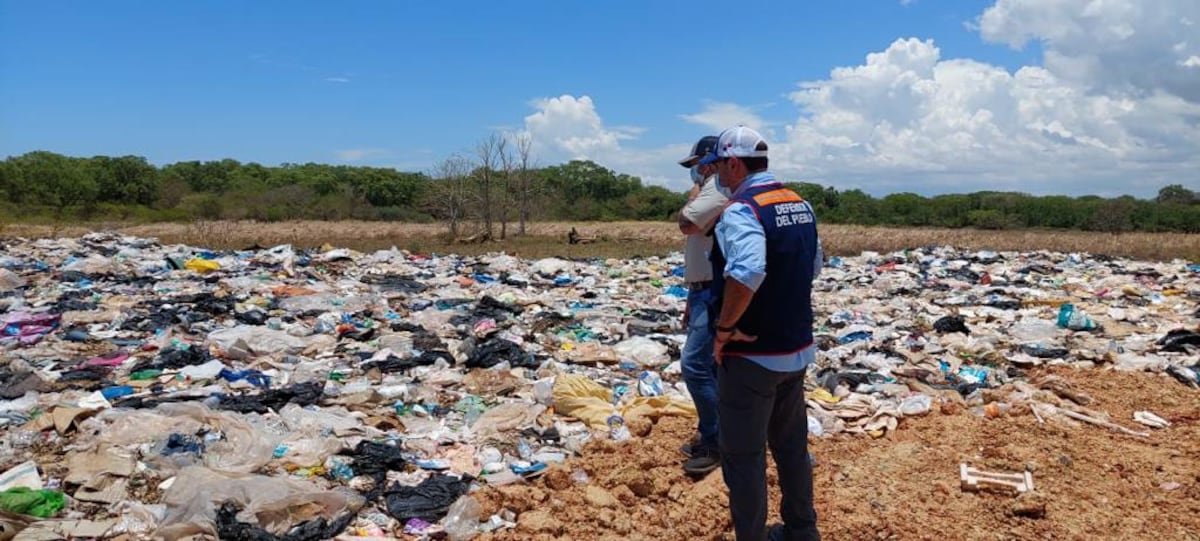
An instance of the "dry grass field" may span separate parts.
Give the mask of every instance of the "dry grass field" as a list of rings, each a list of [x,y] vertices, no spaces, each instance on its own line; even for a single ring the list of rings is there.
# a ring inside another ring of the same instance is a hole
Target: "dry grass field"
[[[166,243],[181,243],[218,249],[239,249],[254,245],[269,246],[287,243],[300,247],[343,246],[365,251],[396,247],[415,251],[470,254],[503,251],[524,257],[629,257],[661,254],[682,248],[682,237],[672,223],[658,222],[570,223],[556,222],[531,224],[525,237],[514,237],[515,225],[510,224],[508,240],[480,243],[450,243],[443,225],[388,222],[345,221],[335,222],[305,221],[269,223],[251,222],[207,221],[188,223],[124,224],[103,222],[53,226],[17,224],[0,225],[0,236],[33,238],[77,236],[92,231],[113,231],[125,234],[157,238]],[[991,231],[968,229],[897,228],[823,224],[820,229],[827,252],[836,255],[853,255],[866,251],[884,252],[931,245],[946,245],[970,249],[1011,250],[1047,250],[1096,254],[1154,260],[1184,259],[1200,261],[1200,235],[1173,233],[1133,233],[1115,234],[1074,231],[1027,230],[1017,231]],[[571,245],[566,242],[567,233],[573,226],[584,237],[598,237],[595,243]]]

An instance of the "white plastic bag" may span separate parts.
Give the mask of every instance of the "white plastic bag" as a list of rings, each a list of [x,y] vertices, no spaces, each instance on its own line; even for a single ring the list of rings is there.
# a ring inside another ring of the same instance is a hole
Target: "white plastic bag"
[[[452,504],[442,522],[443,526],[451,541],[466,541],[471,539],[479,533],[479,519],[482,514],[482,508],[474,497],[467,495],[461,497]]]

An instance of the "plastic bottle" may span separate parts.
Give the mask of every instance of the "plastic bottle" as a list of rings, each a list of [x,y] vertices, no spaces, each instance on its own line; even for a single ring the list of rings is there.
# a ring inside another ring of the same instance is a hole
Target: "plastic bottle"
[[[643,397],[656,397],[663,395],[663,387],[661,378],[658,373],[651,371],[644,371],[639,375],[638,387],[639,395]]]
[[[629,440],[632,436],[623,418],[619,415],[613,415],[608,418],[607,423],[610,429],[610,436],[612,440],[620,442]]]

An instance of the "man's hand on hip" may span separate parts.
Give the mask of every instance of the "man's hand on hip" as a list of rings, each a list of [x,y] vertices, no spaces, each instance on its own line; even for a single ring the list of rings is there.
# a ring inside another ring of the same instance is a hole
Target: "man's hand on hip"
[[[714,339],[714,360],[718,365],[722,365],[722,357],[725,346],[730,342],[745,342],[749,343],[757,340],[756,336],[747,335],[737,328],[725,331],[717,330]]]

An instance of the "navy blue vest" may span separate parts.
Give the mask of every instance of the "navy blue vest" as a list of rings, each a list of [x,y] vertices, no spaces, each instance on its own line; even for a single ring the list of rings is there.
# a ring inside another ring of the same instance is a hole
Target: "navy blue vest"
[[[728,342],[724,351],[732,354],[765,355],[796,353],[813,343],[813,317],[811,301],[811,290],[818,239],[814,213],[811,206],[798,195],[777,182],[746,189],[730,201],[748,205],[755,213],[765,232],[766,244],[766,276],[737,325],[738,330],[758,338],[753,342]],[[725,284],[724,270],[726,261],[719,242],[714,242],[709,256],[714,268],[712,289],[717,297],[716,307],[710,319],[716,326]]]

